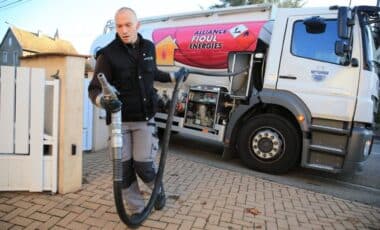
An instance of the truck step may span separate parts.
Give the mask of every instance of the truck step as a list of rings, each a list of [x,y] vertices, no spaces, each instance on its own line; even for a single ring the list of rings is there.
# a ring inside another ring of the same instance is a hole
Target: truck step
[[[305,167],[321,171],[329,172],[334,173],[339,173],[343,170],[341,169],[340,169],[329,166],[317,164],[307,164]]]
[[[346,129],[337,128],[333,127],[324,126],[320,125],[316,125],[314,124],[312,125],[311,125],[310,129],[313,131],[325,132],[328,133],[340,135],[349,135],[350,131]]]
[[[313,144],[309,146],[309,149],[312,150],[327,153],[340,156],[345,156],[346,154],[346,152],[344,150],[336,148],[330,147],[319,145],[318,145]]]

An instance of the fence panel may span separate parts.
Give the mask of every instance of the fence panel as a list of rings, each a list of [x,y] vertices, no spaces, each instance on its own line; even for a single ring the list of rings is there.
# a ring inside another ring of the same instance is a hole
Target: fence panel
[[[15,131],[15,154],[29,154],[29,119],[25,119],[25,117],[29,117],[30,105],[30,69],[21,67],[22,68],[17,68],[16,77],[16,98]]]
[[[55,80],[49,81],[45,79],[45,71],[41,69],[28,68],[20,67],[16,69],[12,67],[0,66],[0,158],[0,191],[23,190],[37,192],[45,190],[49,190],[53,192],[57,192],[58,138],[59,88],[59,81]]]
[[[2,134],[0,140],[0,154],[14,154],[14,111],[15,89],[15,80],[14,76],[15,68],[7,66],[0,66],[0,73],[1,81],[0,88],[1,86],[0,93],[0,125]]]

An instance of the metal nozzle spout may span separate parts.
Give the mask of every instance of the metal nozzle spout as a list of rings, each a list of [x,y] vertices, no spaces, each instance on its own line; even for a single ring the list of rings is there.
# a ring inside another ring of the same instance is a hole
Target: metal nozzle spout
[[[104,97],[117,98],[117,94],[119,94],[119,93],[114,87],[109,84],[107,80],[105,75],[103,73],[99,73],[97,76],[98,79],[102,87],[102,92]]]

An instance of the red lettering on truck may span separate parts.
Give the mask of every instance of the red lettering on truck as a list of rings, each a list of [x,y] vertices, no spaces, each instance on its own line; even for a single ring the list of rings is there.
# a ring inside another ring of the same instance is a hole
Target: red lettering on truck
[[[162,28],[154,30],[152,35],[153,41],[156,45],[156,56],[158,65],[173,65],[177,62],[185,65],[202,68],[213,69],[220,69],[227,68],[227,56],[230,51],[255,51],[259,33],[266,21],[255,21],[253,22],[242,22],[204,25],[196,26],[187,26],[171,28]]]

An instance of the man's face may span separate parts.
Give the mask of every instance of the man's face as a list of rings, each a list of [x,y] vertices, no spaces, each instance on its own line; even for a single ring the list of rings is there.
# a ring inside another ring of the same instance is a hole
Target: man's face
[[[137,38],[137,31],[139,27],[139,24],[136,17],[132,12],[128,11],[122,11],[115,15],[115,21],[116,29],[117,33],[121,39],[125,44],[131,44],[136,42]]]

